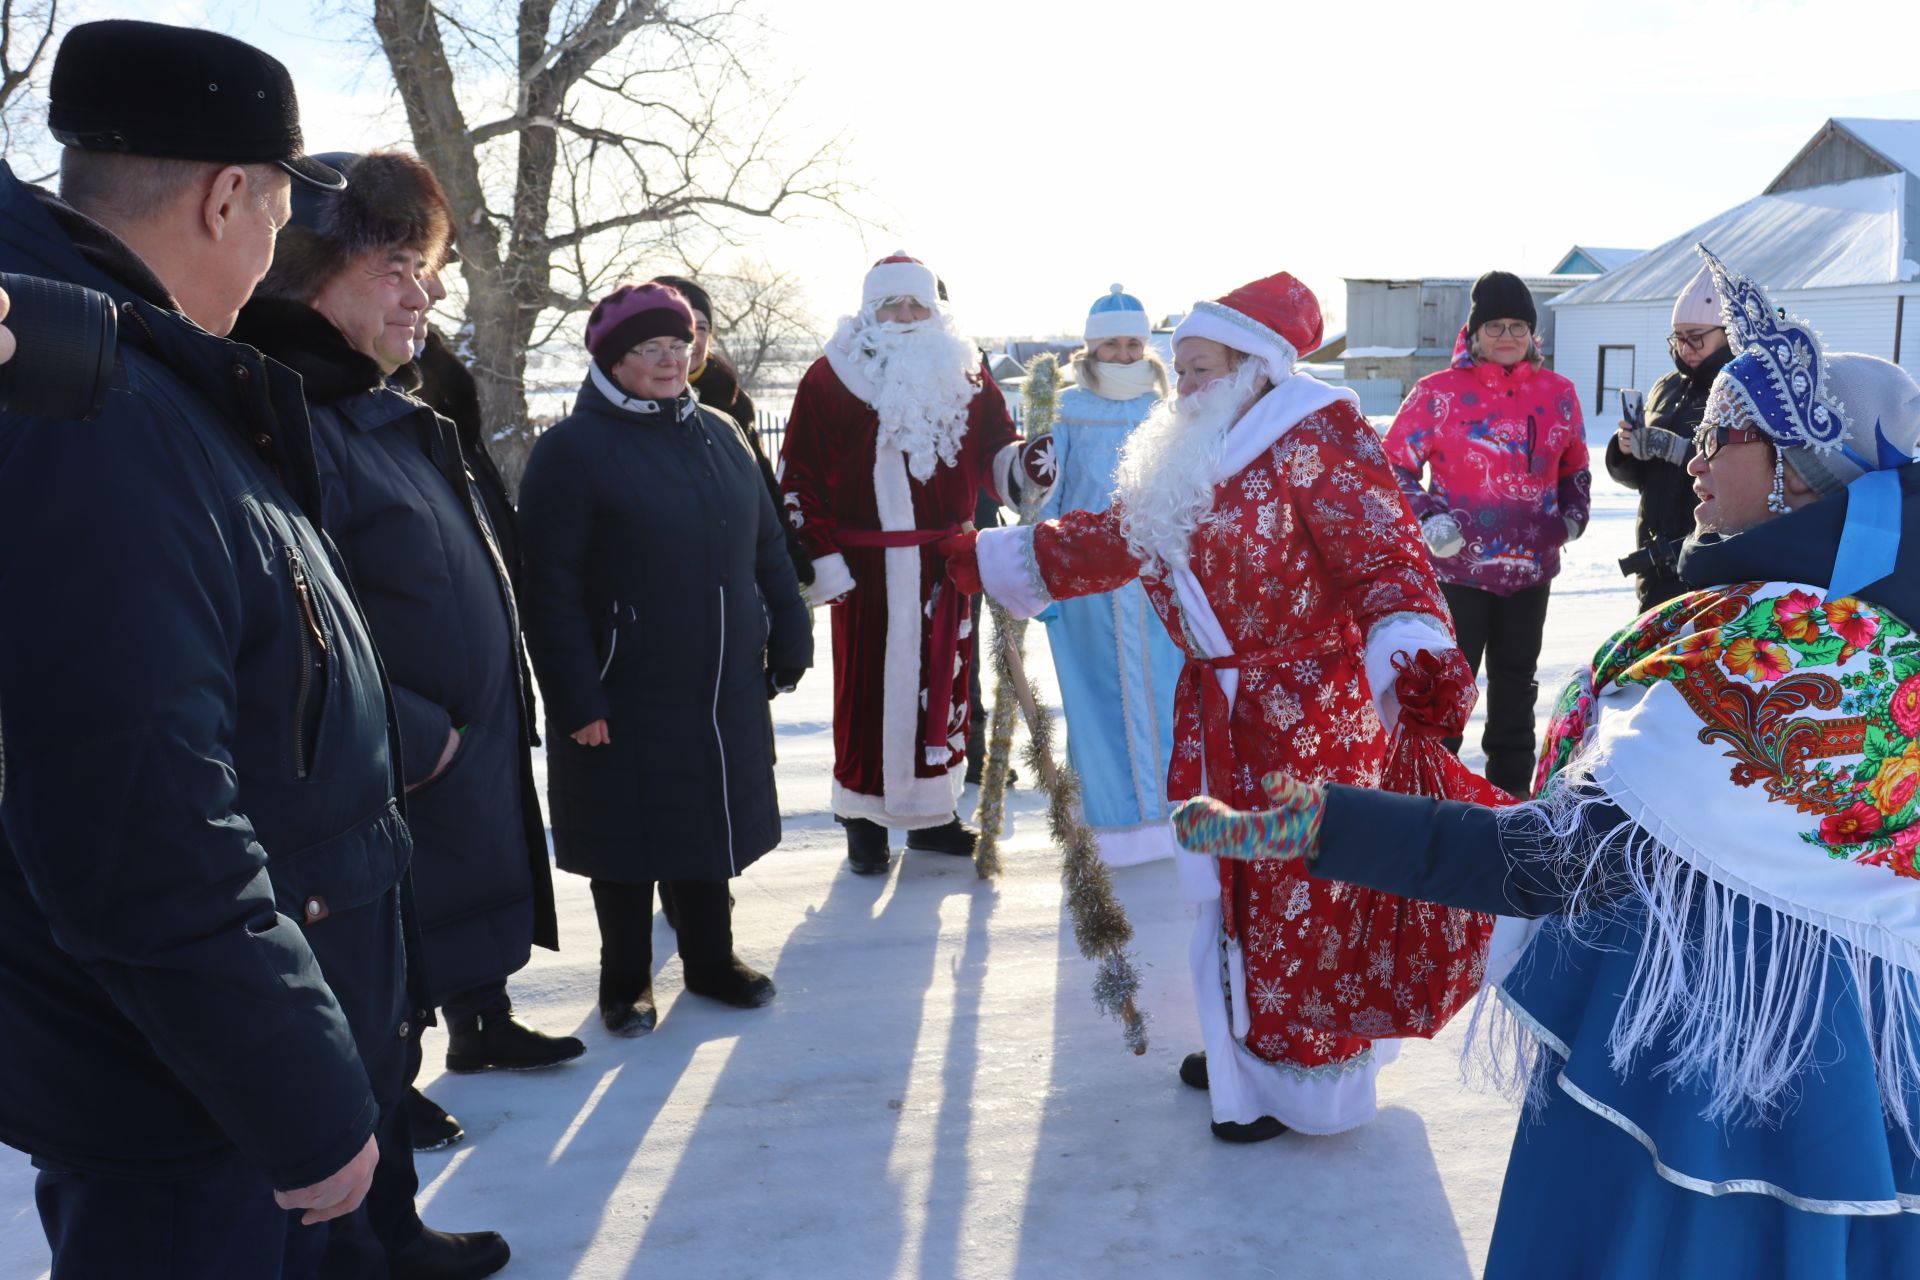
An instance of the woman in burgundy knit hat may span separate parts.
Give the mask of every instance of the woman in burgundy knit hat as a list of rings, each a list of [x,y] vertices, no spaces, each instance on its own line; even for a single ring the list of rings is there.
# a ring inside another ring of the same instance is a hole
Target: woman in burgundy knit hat
[[[687,387],[694,318],[682,293],[650,284],[617,288],[592,310],[585,335],[592,363],[572,414],[540,436],[521,486],[527,638],[547,711],[552,826],[559,868],[590,877],[602,938],[599,1012],[609,1032],[630,1036],[649,1032],[657,1021],[651,988],[653,887],[656,882],[677,934],[687,990],[741,1007],[762,1006],[774,998],[774,984],[733,954],[728,881],[780,841],[768,700],[795,685],[812,660],[812,628],[785,545],[785,531],[738,423],[700,406]]]

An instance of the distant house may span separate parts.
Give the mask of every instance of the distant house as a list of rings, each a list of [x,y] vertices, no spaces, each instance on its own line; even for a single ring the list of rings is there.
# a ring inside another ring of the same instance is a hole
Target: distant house
[[[1605,248],[1576,245],[1550,270],[1552,275],[1601,275],[1626,265],[1647,251],[1640,249]]]
[[[1360,394],[1362,411],[1371,415],[1393,413],[1415,380],[1448,366],[1460,330],[1469,316],[1471,277],[1427,277],[1398,279],[1347,278],[1345,344],[1340,357],[1345,369],[1344,383]],[[1523,276],[1539,312],[1539,333],[1543,351],[1551,363],[1555,348],[1554,320],[1547,301],[1592,278],[1588,275]]]
[[[1834,349],[1868,352],[1920,371],[1920,254],[1920,121],[1845,118],[1828,120],[1762,193],[1557,298],[1549,306],[1555,315],[1555,367],[1578,387],[1595,438],[1618,418],[1618,389],[1630,386],[1645,390],[1673,366],[1666,347],[1673,301],[1701,265],[1693,246],[1702,242],[1731,266],[1764,284],[1776,303],[1807,319]]]

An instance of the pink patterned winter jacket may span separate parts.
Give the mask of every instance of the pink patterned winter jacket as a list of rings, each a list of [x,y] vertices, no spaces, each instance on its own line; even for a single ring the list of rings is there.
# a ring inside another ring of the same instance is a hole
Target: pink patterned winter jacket
[[[1456,554],[1432,560],[1439,580],[1508,595],[1552,578],[1559,570],[1560,547],[1585,529],[1590,507],[1589,461],[1578,394],[1568,378],[1523,362],[1509,370],[1491,362],[1474,362],[1468,352],[1468,331],[1462,327],[1451,367],[1419,380],[1402,405],[1385,440],[1389,460],[1414,515],[1421,521],[1446,512],[1458,522],[1466,544]]]

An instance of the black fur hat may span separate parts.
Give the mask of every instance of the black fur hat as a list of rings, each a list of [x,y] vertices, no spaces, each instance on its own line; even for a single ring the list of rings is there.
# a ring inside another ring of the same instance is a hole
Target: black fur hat
[[[307,302],[354,256],[366,249],[399,245],[420,250],[433,270],[444,266],[454,230],[451,206],[432,170],[418,158],[402,152],[374,152],[364,156],[329,152],[322,160],[347,175],[347,186],[342,192],[294,189],[292,221],[279,235],[272,266],[257,292]]]

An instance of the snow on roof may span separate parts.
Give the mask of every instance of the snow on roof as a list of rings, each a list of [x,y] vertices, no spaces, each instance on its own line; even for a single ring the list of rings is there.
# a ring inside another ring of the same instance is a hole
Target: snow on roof
[[[1348,347],[1343,354],[1343,359],[1382,359],[1407,357],[1415,353],[1415,348],[1407,348],[1380,346],[1370,347]]]
[[[1890,162],[1914,174],[1920,174],[1920,121],[1910,120],[1851,118],[1835,118],[1833,122],[1853,134],[1856,138]]]
[[[1667,301],[1677,296],[1701,266],[1693,246],[1702,242],[1731,267],[1776,291],[1888,284],[1920,277],[1920,249],[1913,245],[1908,203],[1919,192],[1914,174],[1899,173],[1754,198],[1691,229],[1620,268],[1551,299],[1549,305]]]

